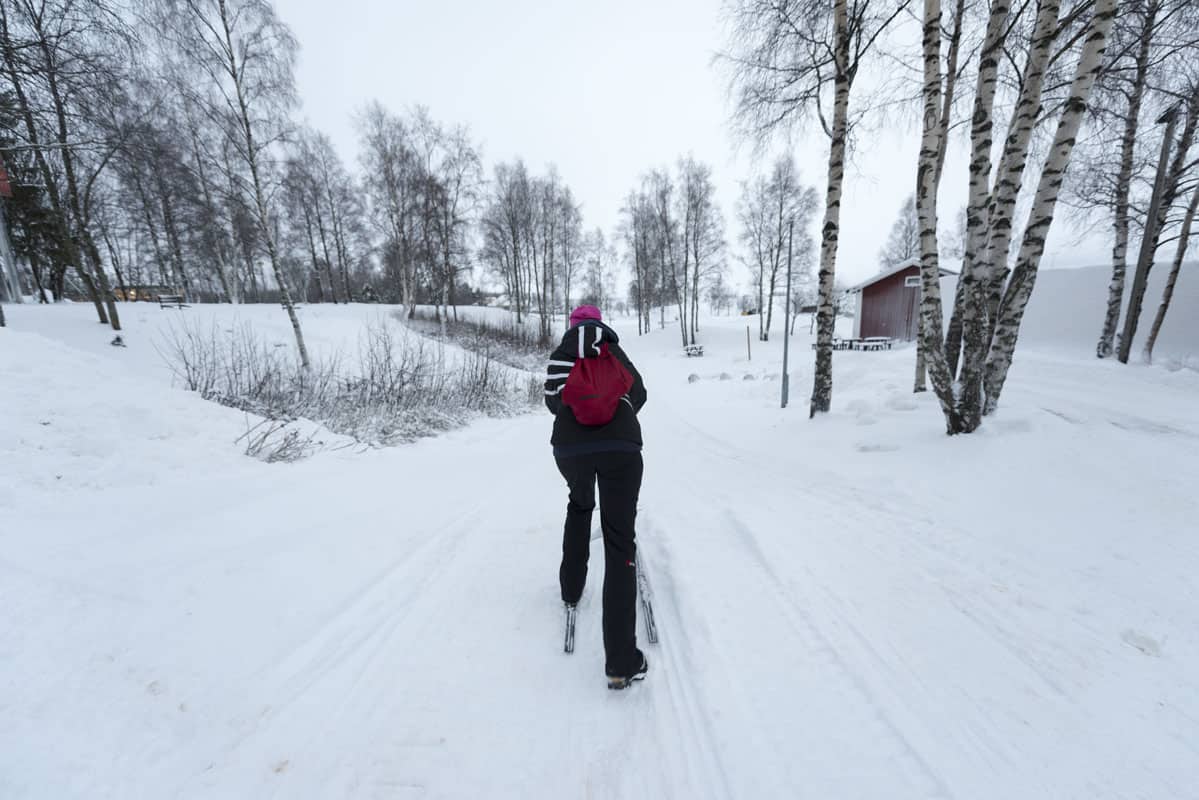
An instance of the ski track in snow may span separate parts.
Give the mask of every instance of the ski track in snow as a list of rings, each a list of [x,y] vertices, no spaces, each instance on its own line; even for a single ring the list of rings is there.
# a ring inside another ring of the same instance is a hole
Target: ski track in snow
[[[605,690],[600,632],[603,543],[594,539],[573,654],[564,654],[556,575],[565,489],[548,453],[548,415],[488,421],[412,446],[359,454],[325,453],[299,465],[259,465],[229,443],[245,429],[243,416],[164,387],[160,366],[136,360],[128,374],[105,367],[138,352],[137,324],[160,320],[142,309],[130,316],[129,349],[115,352],[81,324],[85,310],[15,308],[10,317],[66,344],[24,334],[14,340],[37,355],[0,349],[0,365],[18,380],[0,386],[0,405],[17,414],[9,433],[0,428],[0,464],[28,463],[0,485],[0,594],[14,637],[0,637],[0,713],[17,724],[0,726],[0,798],[120,798],[881,798],[892,800],[1048,798],[1199,798],[1199,691],[1190,670],[1199,654],[1193,578],[1199,546],[1185,531],[1197,513],[1193,376],[1105,371],[1103,366],[1021,355],[1002,409],[974,438],[945,440],[931,399],[902,391],[911,369],[905,353],[838,354],[833,415],[806,422],[807,357],[792,374],[793,410],[777,410],[778,382],[769,381],[780,344],[754,342],[755,361],[745,363],[743,322],[712,321],[703,370],[681,357],[670,329],[627,343],[650,388],[638,542],[653,589],[660,643],[639,642],[651,662],[648,679],[620,693]],[[352,337],[374,310],[310,308],[312,347],[328,349]],[[974,474],[1023,490],[1018,499],[997,505],[980,493]],[[240,310],[285,338],[286,317]],[[1102,458],[1118,448],[1134,470],[1125,477]],[[123,437],[86,421],[89,415],[125,426]],[[1141,492],[1143,505],[1121,504],[1119,491]]]
[[[675,738],[680,745],[678,756],[682,762],[674,767],[675,774],[687,781],[685,796],[721,798],[733,797],[710,712],[710,705],[701,695],[696,683],[697,666],[700,662],[690,644],[692,640],[711,645],[711,639],[703,630],[683,619],[665,560],[659,573],[655,571],[650,558],[646,557],[644,567],[658,585],[667,585],[666,602],[657,604],[665,614],[666,626],[673,636],[659,635],[658,648],[650,646],[643,635],[640,645],[650,653],[659,654],[667,697],[662,699],[656,692],[651,698],[659,720],[668,714],[673,724],[657,728],[665,739]],[[734,675],[726,673],[721,676],[727,685],[733,683]],[[642,524],[642,530],[652,530],[652,525]],[[655,593],[655,600],[664,595]]]
[[[732,503],[720,481],[697,473],[689,477],[700,483],[689,487],[694,496],[708,499],[707,513],[718,510],[719,527],[732,535],[728,543],[734,545],[719,553],[724,569],[752,573],[736,583],[741,586],[752,586],[764,592],[754,599],[759,612],[785,624],[770,627],[772,637],[780,652],[805,654],[797,686],[836,697],[837,719],[814,720],[807,716],[795,721],[801,727],[812,723],[820,731],[835,723],[854,731],[855,760],[867,771],[900,764],[907,788],[890,787],[894,797],[944,797],[948,795],[937,774],[888,717],[853,667],[845,661],[830,640],[814,622],[806,599],[797,598],[798,584],[784,582],[764,554],[756,537],[733,510]],[[736,445],[706,433],[697,426],[683,421],[684,435],[668,437],[673,441],[691,441],[698,452],[680,454],[682,463],[698,463],[716,456],[737,463],[739,470],[756,472],[760,469]],[[726,682],[734,685],[751,667],[723,663]],[[654,540],[660,527],[656,520],[641,525],[643,539]],[[761,500],[755,496],[740,496],[735,503],[754,506]],[[684,518],[677,523],[681,530],[693,529],[698,521]],[[796,751],[777,750],[779,760],[796,758]],[[752,717],[734,728],[755,728]],[[677,624],[690,632],[692,627],[676,618]]]

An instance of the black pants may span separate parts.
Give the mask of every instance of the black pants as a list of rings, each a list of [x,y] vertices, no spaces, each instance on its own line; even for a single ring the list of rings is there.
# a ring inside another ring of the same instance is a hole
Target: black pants
[[[590,546],[591,518],[596,503],[595,488],[598,481],[605,560],[603,592],[603,635],[608,675],[628,675],[640,667],[640,658],[636,645],[635,622],[636,618],[635,517],[643,470],[641,452],[603,452],[556,459],[558,468],[569,486],[569,500],[563,538],[563,557],[560,569],[561,598],[566,602],[578,602],[585,585]]]

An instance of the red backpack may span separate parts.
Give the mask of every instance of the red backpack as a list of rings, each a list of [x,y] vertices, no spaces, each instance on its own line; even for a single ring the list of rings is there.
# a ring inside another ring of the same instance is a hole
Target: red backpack
[[[583,425],[596,426],[606,425],[614,418],[619,404],[634,384],[633,378],[621,361],[610,353],[608,345],[603,343],[598,357],[576,359],[567,379],[562,392],[563,403],[571,408],[577,421]]]

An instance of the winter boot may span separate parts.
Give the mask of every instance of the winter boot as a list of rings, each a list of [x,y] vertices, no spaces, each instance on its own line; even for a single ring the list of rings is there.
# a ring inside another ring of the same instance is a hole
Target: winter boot
[[[644,654],[638,651],[641,658],[641,666],[630,675],[607,675],[608,687],[611,690],[622,690],[630,686],[633,682],[642,680],[646,677],[648,670],[648,662]]]

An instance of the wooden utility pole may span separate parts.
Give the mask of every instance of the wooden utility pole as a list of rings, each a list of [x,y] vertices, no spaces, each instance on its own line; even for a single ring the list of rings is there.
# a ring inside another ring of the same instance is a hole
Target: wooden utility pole
[[[787,282],[786,287],[784,337],[782,381],[781,409],[787,407],[789,391],[789,378],[788,367],[790,328],[791,302],[792,254],[793,228],[794,220],[789,220],[788,239]]]

